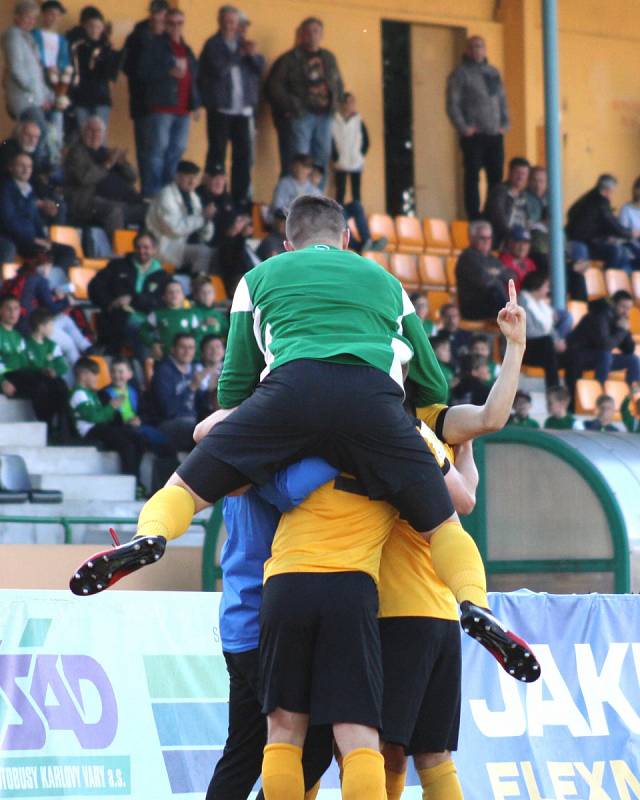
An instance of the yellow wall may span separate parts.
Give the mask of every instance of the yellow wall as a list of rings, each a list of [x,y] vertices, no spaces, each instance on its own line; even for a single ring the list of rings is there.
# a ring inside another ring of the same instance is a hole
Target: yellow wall
[[[318,15],[325,21],[325,45],[337,54],[348,88],[356,93],[373,140],[364,179],[364,199],[369,209],[384,209],[383,114],[382,102],[381,21],[387,19],[454,26],[486,37],[490,58],[505,73],[514,125],[507,139],[507,155],[523,154],[536,161],[543,155],[540,132],[544,121],[540,0],[316,0],[245,0],[240,4],[253,21],[251,33],[269,62],[292,44],[294,26],[307,15]],[[593,183],[598,172],[610,170],[620,177],[626,197],[626,188],[640,169],[640,100],[637,77],[640,66],[640,4],[635,0],[559,0],[562,104],[565,145],[565,199],[568,203]],[[268,199],[278,172],[277,149],[266,103],[259,114],[258,158],[254,178],[256,199]],[[204,40],[215,31],[215,4],[208,0],[179,0],[186,14],[186,38],[198,54]],[[120,47],[133,22],[145,16],[146,0],[101,0],[98,4],[113,23],[115,45]],[[121,75],[114,91],[115,107],[110,141],[133,150],[130,126],[126,115],[127,97],[126,84]],[[194,123],[188,155],[202,164],[206,147],[205,121]],[[10,24],[12,0],[1,0],[0,5],[0,29]],[[68,0],[68,26],[74,22],[85,0]],[[0,131],[7,132],[11,123],[0,108]],[[433,113],[444,114],[444,101]]]

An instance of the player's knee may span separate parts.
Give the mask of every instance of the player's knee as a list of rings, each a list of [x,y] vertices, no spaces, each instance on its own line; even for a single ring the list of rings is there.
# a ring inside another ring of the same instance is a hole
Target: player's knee
[[[429,769],[451,760],[451,753],[448,751],[442,751],[444,752],[416,754],[414,756],[414,762],[417,770]]]
[[[292,744],[302,747],[305,739],[308,726],[309,719],[308,715],[287,711],[278,707],[267,716],[268,728],[268,743],[283,743]]]
[[[385,743],[382,748],[382,752],[385,760],[385,769],[388,771],[400,774],[405,773],[407,766],[407,756],[405,755],[404,748],[400,745]]]
[[[180,477],[177,473],[173,473],[170,477],[165,485],[167,487],[174,486],[178,486],[186,490],[191,496],[194,502],[196,513],[210,507],[211,503],[205,500],[195,493]]]
[[[380,750],[380,745],[379,733],[377,729],[362,725],[349,723],[339,723],[333,725],[333,732],[336,743],[343,757],[353,750],[365,748],[367,749]]]

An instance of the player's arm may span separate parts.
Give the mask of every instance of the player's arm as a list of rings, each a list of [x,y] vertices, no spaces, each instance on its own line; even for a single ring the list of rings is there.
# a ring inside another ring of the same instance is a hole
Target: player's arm
[[[218,403],[222,409],[233,409],[252,394],[260,378],[260,374],[265,364],[263,354],[258,345],[254,332],[253,306],[248,285],[244,277],[236,289],[231,310],[231,322],[223,368],[218,382],[217,393]]]
[[[402,292],[403,306],[402,329],[403,335],[411,344],[414,354],[409,366],[409,377],[414,383],[416,387],[416,406],[423,406],[448,402],[449,388],[424,329],[422,322],[416,315],[414,307],[403,288]]]
[[[340,472],[321,458],[311,457],[302,460],[282,470],[278,471],[270,481],[256,490],[262,498],[276,507],[282,513],[289,511],[299,505],[316,489],[335,478]]]
[[[507,341],[505,356],[498,377],[483,406],[466,405],[454,406],[447,410],[442,429],[442,439],[451,444],[459,444],[481,435],[499,430],[505,425],[509,417],[519,382],[521,366],[526,344],[526,312],[518,305],[514,282],[509,281],[509,300],[504,309],[500,311],[497,321],[500,329]]]
[[[473,455],[472,443],[469,441],[456,447],[456,456],[455,463],[445,475],[445,481],[455,509],[458,514],[465,515],[469,514],[474,510],[476,502],[476,493],[479,477]]]

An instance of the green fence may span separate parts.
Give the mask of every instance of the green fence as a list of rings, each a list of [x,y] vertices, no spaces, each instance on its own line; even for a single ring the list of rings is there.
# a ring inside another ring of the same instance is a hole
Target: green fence
[[[217,561],[217,556],[219,536],[222,523],[222,500],[214,506],[208,519],[195,518],[192,522],[192,526],[204,528],[205,534],[202,563],[202,587],[204,591],[216,591],[216,581],[222,577],[221,569]],[[52,524],[59,525],[63,528],[65,544],[73,544],[73,525],[103,525],[108,526],[133,525],[137,524],[137,517],[106,517],[51,515],[46,516],[24,515],[0,515],[0,523],[19,524]]]

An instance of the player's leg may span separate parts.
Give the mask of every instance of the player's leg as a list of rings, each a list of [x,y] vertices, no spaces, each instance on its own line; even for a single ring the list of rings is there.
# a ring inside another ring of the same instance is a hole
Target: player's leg
[[[384,759],[380,751],[379,733],[377,728],[347,723],[340,723],[333,726],[334,737],[342,755],[342,800],[386,800],[386,785]]]
[[[259,664],[258,649],[241,653],[224,653],[230,682],[229,697],[229,723],[228,734],[222,757],[217,764],[206,795],[206,800],[246,800],[260,775],[263,753],[267,738],[267,728],[258,697],[258,684]]]
[[[264,750],[262,769],[262,783],[265,800],[303,800],[305,792],[302,758],[303,747],[309,722],[309,714],[291,712],[281,708],[276,708],[267,716],[268,732],[267,744]]]
[[[457,771],[450,752],[446,751],[441,753],[435,753],[415,754],[414,761],[423,791],[423,800],[463,800],[463,794]]]
[[[382,749],[385,767],[387,800],[400,800],[405,786],[407,766],[408,760],[403,747],[400,745],[384,743]]]

